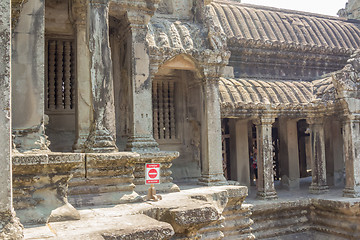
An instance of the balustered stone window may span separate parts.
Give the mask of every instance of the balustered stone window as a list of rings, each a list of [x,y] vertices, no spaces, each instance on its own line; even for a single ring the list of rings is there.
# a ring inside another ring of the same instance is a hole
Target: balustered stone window
[[[47,57],[46,79],[45,92],[46,96],[45,101],[45,108],[47,112],[57,111],[55,112],[66,111],[74,111],[75,107],[75,59],[74,41],[71,39],[46,39],[46,59]]]
[[[179,136],[177,130],[176,112],[175,95],[175,90],[177,83],[173,80],[163,79],[161,80],[154,80],[153,83],[152,95],[153,103],[153,124],[154,138],[157,140],[175,140],[179,139]]]

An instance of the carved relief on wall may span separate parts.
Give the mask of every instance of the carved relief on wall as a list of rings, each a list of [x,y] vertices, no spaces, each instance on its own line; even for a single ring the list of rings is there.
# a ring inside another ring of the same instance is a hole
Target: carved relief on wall
[[[173,4],[172,0],[162,0],[158,7],[157,12],[161,14],[172,14],[173,12]]]

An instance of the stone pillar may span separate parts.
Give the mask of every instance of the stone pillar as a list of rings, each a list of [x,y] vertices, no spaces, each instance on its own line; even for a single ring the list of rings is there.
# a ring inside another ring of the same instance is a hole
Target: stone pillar
[[[333,186],[340,186],[344,184],[344,171],[343,142],[343,138],[341,132],[341,125],[340,121],[334,120],[334,116],[326,120],[325,127],[325,145],[326,161],[327,177],[327,181],[328,185]]]
[[[18,21],[12,32],[13,37],[12,42],[12,85],[13,89],[12,94],[12,115],[13,119],[12,126],[15,137],[14,142],[16,149],[22,152],[33,150],[48,150],[47,146],[48,144],[44,126],[45,119],[44,112],[44,85],[45,81],[44,66],[45,61],[44,46],[45,42],[44,38],[45,20],[44,22],[45,8],[44,0],[35,0],[33,1],[27,1],[23,4]]]
[[[86,151],[93,152],[112,152],[117,150],[115,143],[115,135],[114,131],[115,127],[114,116],[115,112],[114,105],[112,67],[111,53],[109,39],[109,21],[108,23],[109,0],[89,0],[88,17],[88,34],[90,57],[90,70],[92,107],[93,109],[93,122],[91,127],[89,136],[85,144],[86,146]]]
[[[289,189],[298,189],[299,187],[300,172],[299,165],[299,158],[297,126],[297,119],[280,119],[279,123],[280,129],[279,127],[280,150],[279,155],[281,174],[281,179],[282,185]]]
[[[93,123],[92,102],[91,98],[92,94],[90,78],[90,54],[88,46],[86,31],[86,26],[87,6],[83,0],[78,0],[73,2],[72,10],[75,28],[76,30],[76,74],[76,136],[75,142],[73,148],[75,152],[80,152],[84,151],[85,147],[85,143],[88,137],[90,132],[91,125],[92,121]]]
[[[323,117],[311,117],[307,119],[310,130],[311,153],[312,173],[312,182],[308,192],[315,194],[320,194],[328,191],[326,176],[326,169],[325,148],[324,125],[324,121]]]
[[[199,184],[204,185],[222,185],[227,183],[223,173],[221,133],[221,122],[219,88],[216,78],[209,78],[203,83],[202,90],[202,100],[201,123],[201,164],[202,168],[201,177],[199,180]]]
[[[0,239],[23,239],[22,227],[19,221],[15,216],[15,213],[13,209],[12,194],[12,164],[11,155],[12,151],[11,136],[11,105],[10,101],[11,91],[11,44],[11,0],[5,0],[0,2],[0,18],[2,22],[0,25],[0,32],[1,36],[0,41],[0,57],[1,61],[0,68],[0,88],[2,92],[0,99],[0,121],[1,125],[0,132],[0,209]]]
[[[152,83],[150,73],[150,63],[147,44],[146,43],[147,23],[143,21],[139,22],[139,18],[135,15],[140,13],[128,12],[128,18],[131,24],[131,39],[127,42],[131,43],[131,65],[129,71],[130,81],[131,83],[129,89],[130,106],[129,127],[129,135],[126,150],[139,152],[144,151],[159,151],[158,144],[153,137],[153,124],[152,101]]]
[[[344,155],[344,143],[342,133],[342,127],[341,129],[342,123],[338,120],[334,120],[332,123],[333,134],[332,143],[332,151],[334,163],[334,186],[341,186],[344,184],[345,180],[345,175],[344,168],[345,170]]]
[[[250,174],[249,157],[248,134],[248,120],[244,120],[230,119],[230,147],[231,151],[230,155],[231,167],[231,172],[232,180],[238,181],[241,185],[250,186]]]
[[[349,116],[344,120],[343,127],[344,152],[345,160],[346,180],[345,182],[344,197],[360,197],[360,117],[355,118],[354,116]]]
[[[261,199],[277,199],[277,194],[275,190],[274,184],[273,161],[273,156],[272,133],[272,125],[275,121],[275,118],[272,116],[261,116],[255,123],[256,127],[257,145],[257,155],[258,177],[258,188],[257,197]]]

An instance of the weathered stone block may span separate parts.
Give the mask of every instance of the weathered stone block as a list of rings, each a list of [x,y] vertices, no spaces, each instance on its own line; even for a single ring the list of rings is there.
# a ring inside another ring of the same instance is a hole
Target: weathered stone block
[[[92,205],[117,204],[125,202],[139,201],[140,199],[134,191],[135,185],[133,184],[134,176],[133,174],[135,161],[139,159],[139,154],[127,152],[118,152],[116,153],[89,153],[85,155],[85,159],[82,166],[77,170],[76,175],[69,183],[69,188],[70,202],[77,206]]]
[[[158,152],[148,152],[140,153],[140,157],[135,162],[135,166],[134,177],[135,175],[134,183],[136,186],[135,191],[140,194],[146,194],[149,186],[145,185],[145,163],[150,163],[152,162],[161,164],[160,180],[160,184],[155,186],[157,192],[176,192],[180,191],[179,187],[173,183],[173,178],[171,177],[172,171],[169,169],[172,165],[172,161],[179,156],[179,152],[170,152],[160,151]]]
[[[72,175],[73,170],[83,163],[83,154],[61,153],[50,153],[46,154],[13,154],[13,184],[14,206],[20,219],[24,223],[42,223],[55,221],[76,220],[80,218],[79,214],[75,208],[68,202],[67,195],[68,183]]]

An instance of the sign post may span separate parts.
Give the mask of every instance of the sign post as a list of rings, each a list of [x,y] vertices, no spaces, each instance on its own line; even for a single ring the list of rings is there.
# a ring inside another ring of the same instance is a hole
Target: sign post
[[[146,200],[150,200],[157,201],[162,199],[162,197],[160,195],[156,195],[156,191],[154,185],[155,184],[160,184],[160,163],[145,163],[145,184],[150,186]]]

